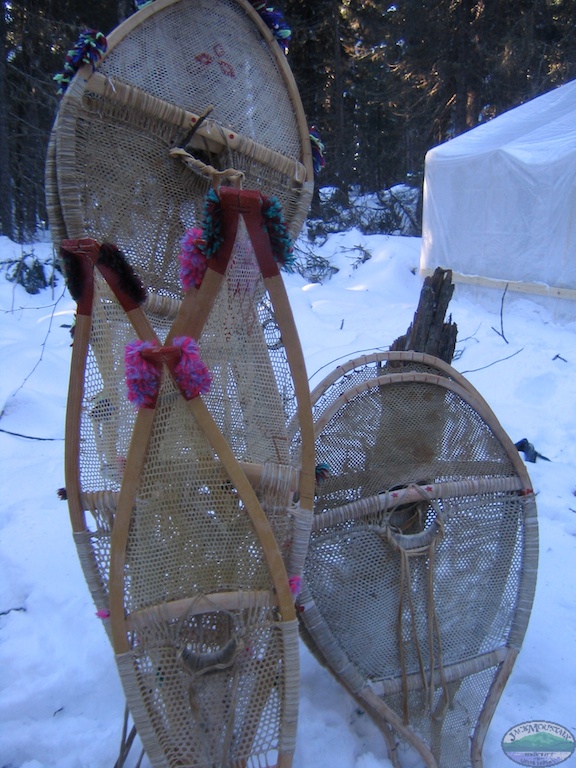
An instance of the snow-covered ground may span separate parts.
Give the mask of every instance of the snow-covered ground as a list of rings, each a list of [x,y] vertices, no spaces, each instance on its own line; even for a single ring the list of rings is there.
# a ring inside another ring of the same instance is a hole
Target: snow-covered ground
[[[81,572],[71,534],[66,503],[59,500],[55,491],[63,485],[63,435],[70,349],[69,326],[73,321],[74,304],[61,285],[32,296],[0,276],[0,489],[0,768],[110,768],[116,760],[124,702],[110,645],[98,618]],[[502,315],[505,339],[495,331],[502,330],[499,309],[488,310],[457,292],[449,308],[459,328],[456,365],[487,400],[514,442],[526,437],[547,460],[528,465],[538,503],[540,531],[540,564],[535,603],[524,646],[493,718],[484,749],[484,768],[510,768],[499,742],[510,727],[527,720],[553,721],[576,733],[576,327],[555,324],[543,309],[527,299],[506,298]],[[419,261],[420,239],[367,235],[353,231],[332,236],[319,251],[340,270],[325,284],[308,284],[299,274],[285,277],[312,385],[339,363],[364,352],[385,348],[409,327],[423,283],[416,270]],[[294,768],[391,768],[381,735],[327,671],[302,647],[301,708]],[[0,261],[20,254],[20,247],[0,238]],[[34,245],[35,254],[43,258],[52,254],[47,242]],[[357,245],[372,256],[359,264]],[[574,754],[565,765],[576,764]]]

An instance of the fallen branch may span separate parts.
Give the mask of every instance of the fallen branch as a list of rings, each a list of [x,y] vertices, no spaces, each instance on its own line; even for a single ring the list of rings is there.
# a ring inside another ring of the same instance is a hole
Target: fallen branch
[[[490,327],[508,344],[509,343],[505,336],[504,332],[503,323],[503,313],[504,301],[508,288],[508,283],[507,283],[504,290],[501,301],[500,314],[500,323],[501,331],[499,331],[493,327]]]
[[[42,441],[63,441],[65,438],[58,438],[38,437],[32,436],[10,431],[5,429],[0,428],[0,432],[19,437],[31,440]]]
[[[65,292],[65,288],[59,297],[53,305],[48,328],[44,339],[40,346],[41,346],[41,351],[40,356],[36,363],[17,389],[12,393],[11,397],[15,397],[17,393],[21,390],[43,360],[44,353],[48,338],[50,334],[57,306],[64,296]]]
[[[483,366],[477,369],[471,369],[461,372],[463,375],[466,374],[475,372],[483,370],[488,368],[496,364],[510,359],[524,350],[522,348],[508,356],[495,361],[485,366]]]

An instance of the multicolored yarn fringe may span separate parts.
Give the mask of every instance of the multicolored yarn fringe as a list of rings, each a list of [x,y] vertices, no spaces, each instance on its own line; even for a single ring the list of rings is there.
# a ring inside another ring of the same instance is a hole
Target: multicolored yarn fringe
[[[288,48],[291,41],[291,30],[287,24],[281,11],[260,0],[250,0],[251,4],[261,17],[273,34],[285,54],[288,52]]]
[[[78,70],[84,64],[91,64],[94,71],[96,63],[100,60],[107,49],[107,40],[103,33],[90,29],[83,31],[73,49],[68,52],[65,59],[64,69],[62,73],[55,75],[53,79],[58,83],[58,94],[64,94],[68,86]]]
[[[173,345],[181,349],[181,357],[174,370],[176,383],[186,400],[190,400],[201,394],[205,394],[209,391],[212,380],[210,372],[199,356],[199,349],[195,340],[189,337],[181,336],[173,339]]]
[[[156,345],[149,341],[136,340],[126,345],[125,350],[125,368],[128,393],[128,400],[139,408],[154,408],[156,403],[163,369],[143,357],[142,352],[147,349],[154,349]]]
[[[275,260],[283,266],[286,271],[293,272],[293,267],[295,260],[291,239],[288,233],[280,203],[276,197],[269,198],[263,197],[262,212],[266,228],[270,239],[272,250]]]
[[[180,270],[180,280],[185,291],[189,291],[191,287],[199,288],[204,277],[207,267],[207,259],[203,250],[204,244],[202,228],[192,227],[187,230],[181,241],[181,249],[179,254]]]
[[[207,259],[217,253],[223,242],[224,238],[222,231],[222,219],[220,199],[217,193],[212,188],[208,193],[206,197],[203,210],[202,231],[202,236],[203,244],[198,246]]]
[[[325,148],[323,142],[321,141],[319,133],[316,127],[312,126],[310,130],[310,139],[312,147],[313,170],[316,175],[325,167],[325,159],[324,154]]]
[[[330,475],[330,468],[329,464],[325,462],[322,462],[315,466],[315,478],[318,485],[327,480]]]
[[[219,196],[214,190],[210,190],[206,198],[203,211],[202,229],[190,228],[182,241],[182,249],[180,254],[181,266],[181,279],[185,288],[184,280],[190,280],[190,286],[193,278],[188,276],[188,272],[196,274],[196,270],[201,268],[199,259],[202,255],[206,258],[210,258],[217,253],[223,242],[221,205]],[[295,259],[290,238],[280,204],[276,197],[268,198],[262,195],[262,212],[265,228],[268,233],[274,258],[286,271],[292,272]]]

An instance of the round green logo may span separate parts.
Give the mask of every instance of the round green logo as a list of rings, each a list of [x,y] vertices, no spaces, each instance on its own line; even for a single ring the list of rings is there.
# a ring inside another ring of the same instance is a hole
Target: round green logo
[[[515,726],[507,731],[502,740],[502,748],[507,757],[519,765],[545,767],[557,765],[567,760],[574,752],[576,744],[573,734],[563,726],[549,721],[528,721]]]

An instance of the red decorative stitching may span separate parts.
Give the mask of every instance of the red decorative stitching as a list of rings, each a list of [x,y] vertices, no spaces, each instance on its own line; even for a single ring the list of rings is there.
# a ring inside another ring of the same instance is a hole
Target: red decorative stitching
[[[204,52],[195,56],[195,60],[202,64],[206,66],[211,64],[213,61],[212,55],[211,57],[210,54]]]
[[[234,78],[235,76],[235,72],[232,66],[227,62],[223,60],[218,60],[219,65],[221,70],[224,75]]]

